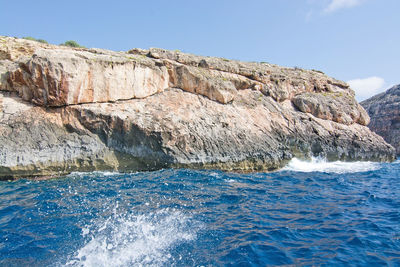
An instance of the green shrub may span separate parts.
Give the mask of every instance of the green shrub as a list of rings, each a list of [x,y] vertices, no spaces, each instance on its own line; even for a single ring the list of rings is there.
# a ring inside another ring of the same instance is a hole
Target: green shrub
[[[37,39],[36,41],[41,43],[48,44],[48,42],[46,40],[42,39]]]
[[[37,39],[33,37],[28,36],[26,37],[21,38],[24,39],[28,40],[35,41],[42,43],[48,44],[49,43],[45,40],[41,39]]]
[[[68,41],[67,41],[60,45],[62,45],[70,47],[83,48],[84,46],[79,45],[76,41],[70,40]]]
[[[326,74],[325,73],[319,70],[311,69],[311,71],[317,72],[322,74]]]
[[[22,39],[31,40],[32,41],[36,41],[36,38],[35,38],[28,36],[26,37],[22,37]]]

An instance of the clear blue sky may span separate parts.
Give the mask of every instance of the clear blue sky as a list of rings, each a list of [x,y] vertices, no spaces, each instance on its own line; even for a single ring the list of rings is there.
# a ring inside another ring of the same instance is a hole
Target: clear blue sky
[[[249,61],[263,61],[291,67],[295,66],[311,69],[319,69],[331,76],[346,81],[353,80],[351,84],[358,94],[358,99],[385,89],[391,85],[400,83],[400,0],[251,0],[243,1],[231,0],[197,1],[183,0],[113,1],[71,0],[67,1],[47,0],[25,1],[0,0],[0,35],[21,37],[28,36],[44,39],[51,43],[58,44],[68,40],[75,40],[82,45],[89,47],[97,47],[115,50],[126,50],[136,47],[142,48],[157,47],[169,49],[178,49],[184,52]]]

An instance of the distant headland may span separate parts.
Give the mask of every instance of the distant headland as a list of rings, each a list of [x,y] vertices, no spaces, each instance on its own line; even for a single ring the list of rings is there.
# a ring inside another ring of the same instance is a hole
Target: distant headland
[[[397,155],[400,156],[400,84],[392,87],[386,91],[382,93],[372,97],[360,103],[366,110],[371,118],[371,122],[368,126],[371,130],[377,133],[383,137],[388,143],[395,147]]]

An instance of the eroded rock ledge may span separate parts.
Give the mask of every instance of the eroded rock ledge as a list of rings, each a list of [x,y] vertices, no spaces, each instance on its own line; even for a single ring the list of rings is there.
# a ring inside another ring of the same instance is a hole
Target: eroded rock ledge
[[[394,160],[394,149],[366,127],[369,122],[368,113],[354,100],[354,93],[347,84],[329,77],[320,72],[281,67],[265,63],[249,63],[218,58],[197,56],[174,51],[153,48],[148,50],[134,49],[127,52],[116,52],[105,50],[61,47],[7,37],[0,37],[0,110],[0,177],[7,178],[13,177],[64,174],[72,171],[111,170],[129,171],[158,169],[168,167],[215,168],[226,170],[268,170],[278,168],[293,157],[325,156],[329,159],[356,160]]]

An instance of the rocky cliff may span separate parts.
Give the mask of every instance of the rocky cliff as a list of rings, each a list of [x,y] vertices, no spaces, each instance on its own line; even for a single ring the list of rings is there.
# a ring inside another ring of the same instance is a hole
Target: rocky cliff
[[[371,118],[371,122],[368,126],[371,130],[377,133],[383,137],[386,141],[396,148],[397,155],[400,155],[400,84],[391,88],[385,92],[372,97],[360,103],[366,110]]]
[[[318,71],[309,71],[296,68],[287,68],[265,63],[249,63],[210,57],[204,57],[160,49],[133,49],[127,52],[116,52],[99,49],[73,48],[43,44],[38,42],[0,36],[0,174],[1,178],[64,174],[72,171],[117,170],[125,171],[148,170],[171,167],[206,168],[216,168],[226,170],[272,170],[280,167],[293,157],[323,156],[331,160],[394,160],[394,149],[366,127],[370,117],[354,98],[354,93],[347,84],[329,77]]]

